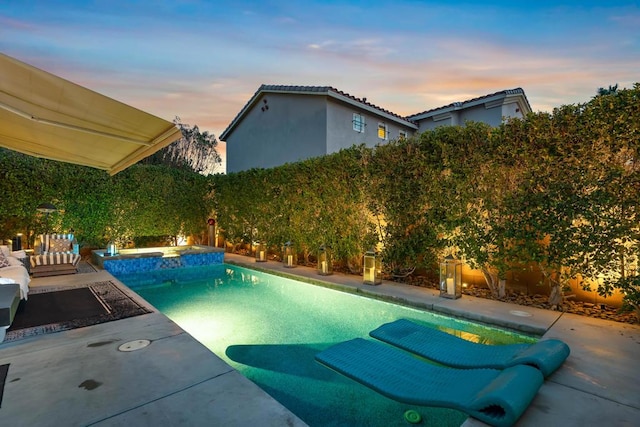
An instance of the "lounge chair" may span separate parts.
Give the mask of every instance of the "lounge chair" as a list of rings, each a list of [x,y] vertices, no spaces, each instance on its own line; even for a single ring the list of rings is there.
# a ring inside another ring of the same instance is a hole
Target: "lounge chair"
[[[34,277],[76,273],[80,259],[78,243],[75,240],[73,234],[44,234],[37,237],[36,245],[34,255],[30,257],[31,272]]]
[[[318,362],[390,398],[402,403],[426,406],[445,407],[462,411],[486,423],[496,426],[508,426],[514,424],[531,402],[544,380],[540,371],[528,365],[517,365],[504,370],[486,369],[474,369],[464,370],[438,366],[396,348],[377,342],[358,338],[337,344],[319,353],[315,357]]]
[[[517,365],[530,365],[538,369],[547,377],[561,366],[570,353],[569,347],[563,341],[552,339],[544,340],[531,344],[487,345],[471,342],[439,330],[420,325],[405,319],[400,319],[393,322],[385,324],[370,332],[370,336],[405,350],[445,365],[457,368],[489,368],[502,369]]]

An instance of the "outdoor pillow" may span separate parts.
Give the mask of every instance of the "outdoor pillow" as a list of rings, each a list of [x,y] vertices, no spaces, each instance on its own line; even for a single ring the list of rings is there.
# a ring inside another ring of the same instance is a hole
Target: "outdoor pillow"
[[[10,256],[11,254],[11,249],[6,245],[0,245],[0,253],[1,253],[6,257]]]
[[[17,258],[12,255],[11,257],[6,258],[8,262],[11,266],[23,266],[23,263]]]
[[[65,252],[70,251],[71,244],[70,240],[66,239],[51,239],[49,243],[49,248],[48,252]]]
[[[0,268],[8,267],[12,265],[10,263],[9,260],[5,256],[3,252],[0,251]]]

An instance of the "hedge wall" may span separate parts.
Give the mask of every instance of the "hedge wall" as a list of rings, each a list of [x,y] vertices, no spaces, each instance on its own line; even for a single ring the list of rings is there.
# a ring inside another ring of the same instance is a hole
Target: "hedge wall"
[[[116,240],[122,245],[131,240],[145,236],[175,236],[202,232],[210,213],[211,181],[202,175],[163,166],[135,165],[112,177],[103,171],[80,166],[35,158],[0,148],[0,192],[3,196],[0,205],[0,239],[10,239],[17,233],[23,233],[32,244],[34,236],[45,231],[67,232],[73,228],[81,246],[105,247],[108,240]],[[51,214],[47,225],[45,216],[35,209],[42,203],[53,203],[59,210]]]
[[[616,288],[624,291],[628,302],[640,301],[639,281],[637,272],[640,249],[640,160],[640,84],[630,89],[595,97],[587,103],[559,107],[551,113],[534,113],[522,120],[510,120],[495,129],[479,123],[468,123],[463,127],[442,127],[405,140],[394,141],[374,149],[357,146],[327,156],[274,168],[207,177],[169,167],[136,165],[112,177],[101,171],[29,157],[0,149],[0,238],[7,239],[19,232],[32,236],[45,230],[44,217],[35,210],[38,204],[49,201],[60,209],[50,217],[50,230],[67,231],[73,228],[83,245],[104,246],[111,238],[123,242],[143,236],[175,236],[201,233],[209,215],[215,215],[226,240],[235,244],[263,241],[277,250],[285,241],[293,241],[302,255],[312,255],[322,243],[330,245],[337,260],[354,267],[368,248],[379,246],[388,272],[399,274],[415,268],[433,269],[442,257],[450,252],[482,272],[495,295],[503,294],[506,272],[523,269],[540,271],[551,292],[552,302],[561,303],[563,288],[571,278],[596,285],[601,295],[610,295]]]
[[[640,193],[639,147],[640,143],[640,84],[634,88],[595,98],[584,104],[563,106],[550,113],[534,113],[522,120],[510,120],[495,129],[480,123],[468,123],[463,127],[441,127],[410,139],[394,141],[374,149],[356,147],[334,154],[267,170],[255,170],[214,177],[214,207],[220,224],[228,240],[238,243],[261,240],[278,247],[291,239],[302,253],[313,252],[322,242],[332,246],[339,260],[357,259],[372,245],[380,243],[387,271],[400,273],[414,267],[433,268],[445,254],[452,253],[483,273],[490,288],[497,296],[503,295],[506,272],[516,269],[538,269],[551,291],[552,304],[562,302],[562,291],[569,279],[583,280],[582,284],[596,283],[600,294],[609,296],[616,287],[624,290],[631,300],[637,292],[637,270],[640,236],[638,204]]]

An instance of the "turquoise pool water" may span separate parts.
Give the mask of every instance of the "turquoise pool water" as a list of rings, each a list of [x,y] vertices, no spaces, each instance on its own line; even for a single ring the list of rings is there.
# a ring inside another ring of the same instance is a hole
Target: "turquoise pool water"
[[[434,426],[459,426],[467,417],[461,412],[439,408],[430,408],[402,404],[386,398],[318,364],[313,358],[316,353],[333,344],[356,337],[368,338],[368,332],[383,323],[404,318],[450,331],[469,339],[490,344],[504,344],[518,342],[534,342],[533,338],[456,319],[283,278],[235,266],[222,265],[119,275],[120,280],[138,293],[228,363],[254,382],[311,426],[408,426],[402,415],[411,408],[420,412],[424,420],[421,425]]]

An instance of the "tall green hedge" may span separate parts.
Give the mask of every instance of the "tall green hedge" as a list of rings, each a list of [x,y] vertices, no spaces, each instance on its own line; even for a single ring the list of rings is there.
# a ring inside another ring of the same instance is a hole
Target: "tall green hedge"
[[[135,165],[112,177],[103,171],[80,166],[35,158],[0,148],[0,192],[3,196],[0,205],[0,238],[9,239],[17,233],[24,233],[32,243],[35,235],[46,231],[67,232],[73,229],[81,245],[104,247],[109,240],[115,240],[122,244],[139,236],[174,236],[201,233],[211,212],[211,183],[208,178],[195,173],[163,166]],[[42,203],[52,203],[59,209],[47,218],[35,208]]]
[[[214,206],[219,224],[227,240],[234,243],[249,243],[259,241],[276,248],[290,240],[302,254],[313,254],[321,244],[330,245],[337,260],[359,259],[359,255],[368,247],[376,243],[373,220],[367,215],[368,192],[364,185],[363,157],[371,155],[364,147],[354,147],[329,156],[312,159],[267,170],[257,169],[225,175],[214,176]]]
[[[468,123],[463,127],[443,127],[372,149],[360,145],[329,155],[267,170],[258,169],[208,177],[168,167],[136,165],[112,177],[99,170],[33,158],[0,149],[0,237],[7,239],[19,232],[34,234],[45,230],[44,217],[35,210],[39,203],[51,202],[60,209],[50,217],[50,228],[60,232],[73,228],[83,244],[101,246],[111,239],[126,240],[142,236],[171,236],[201,232],[208,217],[214,214],[227,241],[237,244],[261,241],[276,249],[290,240],[304,256],[313,255],[321,244],[330,245],[337,260],[354,266],[364,252],[374,245],[381,249],[388,273],[401,274],[416,267],[433,269],[444,255],[450,252],[484,273],[489,288],[498,296],[503,295],[507,271],[532,268],[542,273],[554,303],[561,303],[563,287],[570,278],[597,284],[599,294],[610,295],[615,288],[625,291],[629,303],[638,304],[638,260],[640,252],[640,84],[631,88],[596,97],[586,103],[559,107],[551,113],[534,113],[521,120],[509,120],[494,129],[480,123]]]
[[[236,242],[261,240],[277,246],[292,239],[305,254],[324,242],[333,246],[338,258],[344,260],[360,256],[367,248],[380,242],[387,271],[401,273],[415,267],[433,268],[445,253],[453,253],[484,273],[488,286],[498,296],[503,296],[507,272],[518,268],[540,270],[551,291],[552,304],[561,303],[563,288],[571,277],[598,284],[598,293],[609,296],[616,287],[632,295],[635,291],[640,245],[639,209],[640,191],[639,149],[640,139],[640,85],[596,98],[586,103],[559,107],[551,113],[534,113],[522,120],[509,120],[495,129],[480,123],[468,123],[463,127],[441,127],[410,139],[394,141],[374,149],[355,147],[335,154],[267,170],[252,170],[215,178],[215,211],[227,238]]]

